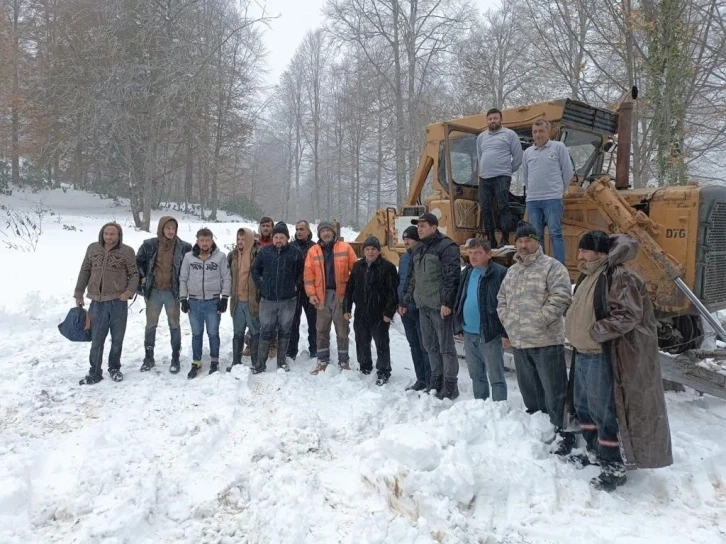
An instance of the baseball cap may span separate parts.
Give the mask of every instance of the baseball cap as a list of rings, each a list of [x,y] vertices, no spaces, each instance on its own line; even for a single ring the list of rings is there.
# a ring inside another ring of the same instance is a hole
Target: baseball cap
[[[419,218],[411,220],[412,225],[417,225],[421,221],[427,222],[430,225],[439,226],[438,218],[434,214],[430,213],[423,213]]]

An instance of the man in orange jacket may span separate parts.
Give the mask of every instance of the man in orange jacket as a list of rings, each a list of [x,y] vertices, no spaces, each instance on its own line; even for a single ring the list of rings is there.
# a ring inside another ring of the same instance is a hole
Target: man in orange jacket
[[[342,370],[350,370],[348,345],[349,323],[344,316],[343,302],[350,273],[358,258],[350,245],[338,239],[332,224],[328,222],[321,222],[318,227],[319,242],[309,249],[304,265],[304,287],[310,302],[317,309],[317,350],[318,364],[311,374],[316,374],[325,371],[330,361],[330,339],[331,323],[335,326],[337,340],[338,364]]]

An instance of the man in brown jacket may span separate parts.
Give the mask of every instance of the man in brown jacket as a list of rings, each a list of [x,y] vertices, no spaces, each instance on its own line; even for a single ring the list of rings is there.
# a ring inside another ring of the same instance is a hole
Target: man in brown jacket
[[[626,482],[626,466],[642,468],[656,468],[669,465],[673,462],[669,427],[661,377],[654,312],[642,278],[624,264],[637,255],[637,242],[624,235],[610,236],[598,230],[585,233],[579,242],[578,261],[581,272],[571,305],[566,316],[566,335],[574,350],[574,403],[582,432],[587,444],[586,453],[570,455],[567,459],[578,467],[599,463],[602,472],[589,483],[595,488],[610,492]]]
[[[226,369],[230,373],[232,366],[241,364],[245,334],[245,330],[249,329],[251,354],[251,366],[255,369],[257,358],[260,337],[259,308],[260,296],[251,274],[251,268],[258,251],[259,246],[252,231],[241,227],[237,232],[235,249],[227,255],[232,279],[230,302],[230,311],[233,321],[233,353],[232,364]]]
[[[110,331],[111,337],[111,346],[108,365],[110,377],[117,382],[124,380],[120,368],[120,361],[128,314],[128,299],[133,297],[138,285],[138,271],[134,252],[132,248],[123,244],[123,232],[121,226],[112,222],[103,226],[99,233],[99,239],[88,247],[79,273],[74,295],[78,306],[84,306],[84,292],[87,288],[87,296],[92,301],[89,308],[92,336],[89,374],[78,383],[92,385],[102,380],[102,363],[105,340]]]

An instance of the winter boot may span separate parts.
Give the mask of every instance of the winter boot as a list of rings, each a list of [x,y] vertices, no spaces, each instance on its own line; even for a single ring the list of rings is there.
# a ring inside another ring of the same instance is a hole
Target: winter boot
[[[316,375],[322,372],[325,372],[327,367],[329,363],[319,361],[315,369],[314,368],[311,372],[312,375]]]
[[[556,433],[557,435],[555,444],[552,451],[556,456],[564,457],[570,454],[576,442],[576,438],[573,432],[564,431],[563,429],[556,429]]]
[[[187,376],[189,380],[196,378],[198,373],[201,368],[202,364],[201,361],[194,361],[192,364],[191,368]]]
[[[179,350],[173,350],[172,355],[169,371],[173,374],[177,374],[180,370],[180,355]]]
[[[617,487],[625,484],[627,480],[625,465],[621,462],[602,462],[600,475],[590,481],[590,485],[595,489],[610,492],[614,491]]]
[[[587,466],[599,466],[600,464],[597,459],[596,452],[593,450],[588,448],[585,452],[579,453],[573,453],[565,457],[565,460],[576,468],[581,470]]]
[[[378,374],[376,382],[375,382],[377,386],[381,386],[385,385],[388,381],[390,377],[390,375],[384,374]]]
[[[256,360],[256,366],[257,372],[265,372],[270,349],[270,341],[260,340],[258,342],[258,348]]]
[[[368,375],[371,374],[372,370],[371,368],[365,367],[364,368],[360,368],[360,372],[364,375]]]
[[[93,385],[100,382],[103,378],[102,376],[88,373],[89,374],[79,381],[79,385]]]
[[[214,373],[219,371],[219,362],[217,361],[211,361],[210,368],[208,374],[210,375]]]
[[[145,356],[139,371],[143,372],[148,371],[155,366],[154,351],[154,346],[145,346]]]
[[[232,364],[226,368],[227,372],[231,371],[233,366],[241,364],[242,352],[242,346],[243,340],[237,337],[233,337],[233,347]]]
[[[446,398],[452,400],[456,399],[459,395],[458,382],[457,378],[446,378],[443,383],[443,387],[439,390],[437,392],[436,398],[442,400]]]
[[[284,370],[285,372],[289,372],[290,368],[287,362],[287,353],[289,342],[289,338],[278,338],[277,355],[277,367]]]
[[[497,242],[496,240],[495,231],[487,231],[487,238],[490,244],[492,250],[497,248]]]
[[[124,377],[120,369],[110,369],[109,372],[111,379],[116,382],[120,382],[123,381]]]
[[[345,361],[347,362],[340,362],[339,365],[340,370],[351,370],[351,368],[349,362]]]
[[[427,389],[427,385],[423,382],[417,380],[414,384],[406,388],[406,391],[423,391]]]
[[[425,392],[431,394],[431,391],[436,391],[437,393],[443,389],[443,376],[436,376],[432,375],[429,383]]]
[[[502,248],[508,245],[509,245],[509,239],[510,235],[509,232],[502,231],[502,235],[501,240],[498,246],[500,248]]]

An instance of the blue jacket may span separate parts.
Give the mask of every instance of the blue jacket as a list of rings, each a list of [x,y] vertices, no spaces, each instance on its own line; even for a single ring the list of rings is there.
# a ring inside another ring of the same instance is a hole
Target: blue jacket
[[[496,311],[498,303],[497,297],[501,284],[507,273],[507,268],[492,261],[491,260],[485,273],[479,278],[478,295],[478,305],[480,313],[480,334],[486,343],[500,336],[508,337]],[[454,328],[456,335],[463,331],[463,312],[464,304],[467,294],[469,280],[471,275],[472,267],[468,265],[461,273],[461,279],[456,299]]]
[[[302,286],[303,266],[304,262],[302,253],[295,245],[288,244],[279,249],[272,245],[267,246],[259,250],[252,266],[252,277],[263,299],[274,301],[284,300],[296,297]]]
[[[411,251],[408,250],[400,257],[398,271],[398,278],[399,278],[397,291],[399,304],[403,302],[404,290],[408,275],[411,271]],[[410,312],[417,311],[417,308],[412,298],[410,302],[407,306],[407,311]]]

